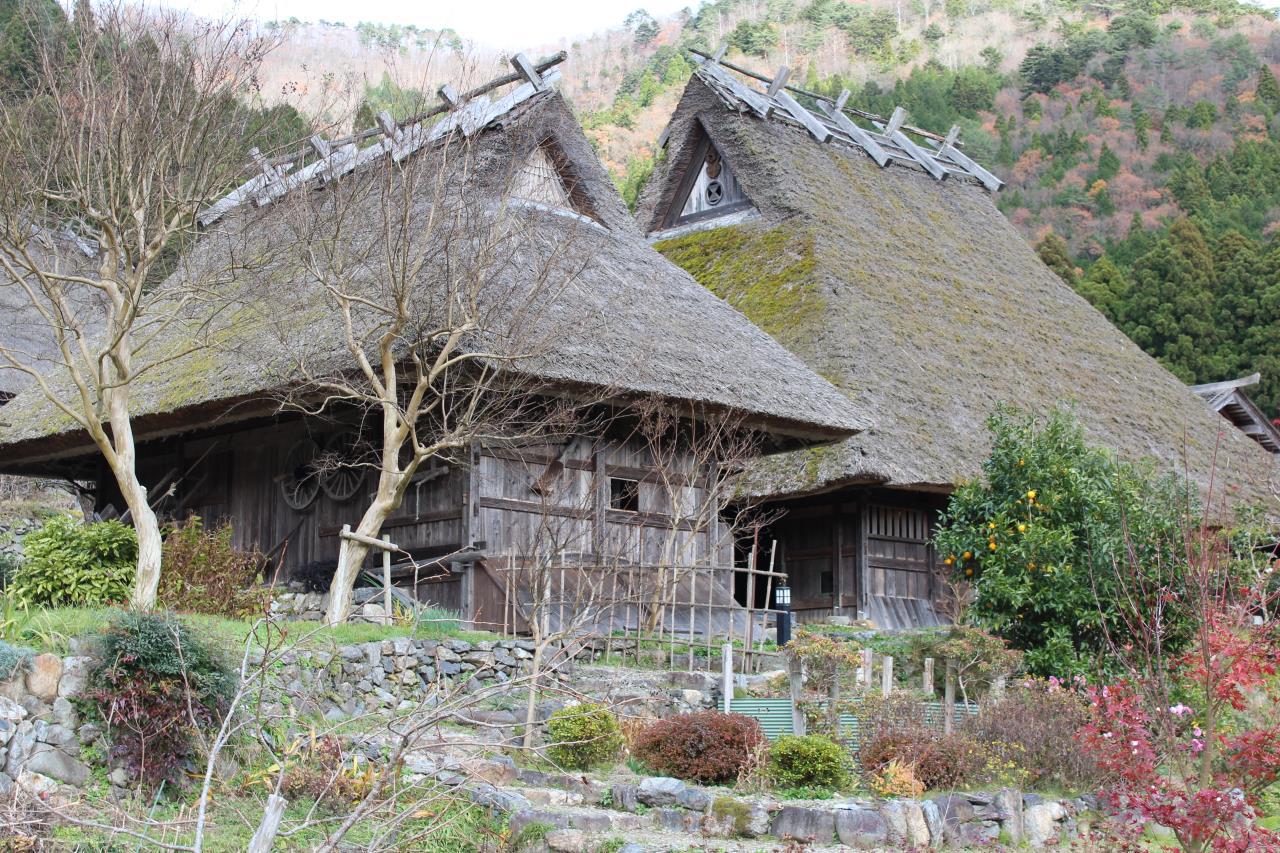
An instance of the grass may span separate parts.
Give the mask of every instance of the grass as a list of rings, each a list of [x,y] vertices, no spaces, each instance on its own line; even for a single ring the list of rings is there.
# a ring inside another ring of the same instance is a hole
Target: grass
[[[484,809],[462,801],[452,800],[432,804],[415,812],[401,827],[398,835],[409,849],[423,853],[477,853],[500,845],[507,833],[504,821],[495,820]],[[262,811],[262,799],[230,792],[220,797],[212,797],[204,847],[210,853],[237,853],[246,849]],[[277,839],[276,850],[310,850],[320,845],[328,832],[340,823],[341,815],[321,815],[315,825],[299,831],[297,827],[308,818],[312,802],[302,798],[286,808],[281,828],[283,835]],[[107,832],[64,824],[56,829],[53,837],[59,849],[114,850],[113,842],[124,845],[117,849],[133,849],[138,843],[120,836],[112,839]],[[391,815],[383,808],[355,825],[345,840],[344,849],[364,847],[378,835]],[[153,814],[156,821],[190,821],[196,797],[194,791],[181,798],[162,798]],[[170,832],[154,834],[169,844],[189,844],[193,838],[191,831]],[[406,799],[400,808],[413,808],[413,801]]]
[[[461,630],[456,619],[444,611],[424,611],[422,619],[416,627],[410,622],[385,625],[366,623],[351,623],[330,627],[317,622],[297,621],[279,623],[286,643],[314,645],[349,645],[402,637],[441,639],[454,638],[471,642],[500,639],[494,634]],[[10,609],[0,624],[0,634],[4,639],[27,646],[41,652],[68,653],[73,639],[95,633],[108,624],[117,610],[107,607],[65,607],[52,608]],[[201,614],[179,614],[196,632],[227,648],[242,648],[254,627],[254,622]]]

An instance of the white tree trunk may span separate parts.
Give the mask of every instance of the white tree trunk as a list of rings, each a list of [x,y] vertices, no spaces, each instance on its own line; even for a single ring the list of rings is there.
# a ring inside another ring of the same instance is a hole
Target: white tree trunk
[[[329,605],[326,614],[326,624],[333,626],[345,622],[351,609],[353,588],[362,566],[370,550],[369,546],[359,541],[349,540],[340,552],[342,556],[331,583]],[[379,538],[383,523],[399,503],[395,499],[383,497],[381,485],[377,496],[366,511],[355,532],[371,538]]]
[[[137,456],[128,409],[126,391],[122,387],[109,395],[107,400],[110,413],[113,453],[108,455],[108,460],[130,514],[137,538],[138,549],[134,588],[130,600],[130,607],[140,610],[154,609],[162,567],[162,539],[158,519],[150,504],[146,488],[137,477]]]

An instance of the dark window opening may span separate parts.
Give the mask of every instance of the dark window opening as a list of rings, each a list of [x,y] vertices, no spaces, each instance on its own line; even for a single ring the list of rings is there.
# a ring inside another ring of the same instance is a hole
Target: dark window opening
[[[640,508],[639,493],[639,481],[614,477],[610,481],[610,505],[612,509],[630,512],[638,512]]]
[[[833,579],[833,572],[829,570],[820,573],[820,592],[823,594],[832,594],[834,590]]]

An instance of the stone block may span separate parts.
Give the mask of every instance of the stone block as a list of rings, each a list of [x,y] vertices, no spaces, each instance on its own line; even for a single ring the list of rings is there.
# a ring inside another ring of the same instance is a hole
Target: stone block
[[[28,758],[23,766],[23,772],[33,772],[49,777],[63,783],[77,787],[83,786],[88,780],[90,772],[88,767],[82,762],[60,749],[42,743]]]
[[[888,835],[888,827],[884,818],[877,811],[867,808],[856,807],[845,809],[840,809],[835,812],[835,829],[840,844],[857,849],[880,849],[886,846]]]
[[[43,702],[50,702],[58,696],[59,683],[63,670],[62,658],[54,654],[46,653],[35,656],[31,661],[26,677],[26,685],[28,692]]]
[[[1028,845],[1034,848],[1038,848],[1057,843],[1060,836],[1058,822],[1068,816],[1062,804],[1056,801],[1042,801],[1027,806],[1024,810],[1023,820],[1025,839]]]
[[[646,777],[640,783],[637,789],[637,799],[646,806],[663,806],[677,804],[687,788],[685,783],[677,779],[666,777]]]
[[[58,696],[68,699],[74,698],[83,692],[86,686],[88,674],[91,663],[91,658],[87,656],[75,656],[64,659],[62,673],[58,685]]]
[[[774,819],[771,834],[780,839],[789,839],[821,845],[831,844],[835,836],[835,818],[832,811],[796,806],[784,806]]]

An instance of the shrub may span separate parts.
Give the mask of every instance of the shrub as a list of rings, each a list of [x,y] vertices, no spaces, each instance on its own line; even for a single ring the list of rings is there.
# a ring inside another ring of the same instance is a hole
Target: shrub
[[[974,594],[970,620],[994,632],[1025,653],[1026,669],[1040,675],[1087,674],[1113,665],[1107,638],[1127,633],[1128,597],[1121,594],[1115,566],[1132,561],[1143,569],[1143,580],[1150,585],[1166,584],[1167,556],[1185,550],[1180,528],[1184,516],[1198,514],[1192,490],[1172,476],[1159,477],[1086,442],[1083,429],[1068,411],[1055,410],[1043,422],[1020,410],[1001,406],[988,420],[993,450],[983,466],[983,479],[960,486],[951,497],[934,539],[955,584],[971,586]],[[1179,649],[1190,633],[1186,620],[1171,622],[1165,643]]]
[[[916,778],[913,766],[895,760],[869,775],[868,784],[872,791],[881,797],[890,798],[919,798],[927,788]]]
[[[314,801],[332,809],[339,809],[364,798],[370,791],[375,775],[374,769],[368,765],[362,769],[355,758],[347,760],[338,739],[332,736],[316,737],[312,734],[309,738],[297,742],[290,750],[291,754],[286,763],[284,778],[281,786],[283,795],[290,801],[303,800]]]
[[[989,702],[983,706],[978,716],[968,719],[962,724],[961,731],[980,743],[1000,743],[1018,747],[1007,756],[1027,775],[1027,785],[1057,787],[1073,790],[1089,788],[1101,780],[1098,768],[1085,751],[1063,747],[1072,743],[1076,734],[1089,720],[1089,704],[1085,696],[1052,680],[1046,681],[1029,680],[1011,690],[1004,697]]]
[[[53,516],[42,528],[26,535],[23,540],[24,559],[15,570],[13,590],[17,599],[27,604],[56,606],[99,605],[127,600],[132,588],[136,566],[137,544],[133,529],[115,520],[85,525],[66,515]]]
[[[261,585],[265,559],[258,551],[240,551],[231,544],[233,530],[228,523],[213,529],[206,529],[198,516],[192,516],[184,523],[175,526],[165,539],[163,546],[163,570],[157,595],[160,604],[175,610],[224,616],[235,619],[264,614],[269,602],[270,591]]]
[[[981,749],[972,739],[960,734],[945,735],[934,730],[922,726],[882,731],[865,743],[860,756],[864,770],[874,774],[895,762],[911,766],[915,778],[928,790],[954,788],[964,780],[975,776],[985,769],[986,759]]]
[[[846,756],[841,746],[828,738],[812,735],[808,736],[784,736],[778,739],[769,750],[768,771],[770,778],[778,788],[824,788],[840,790],[848,786],[849,778]]]
[[[0,682],[6,681],[26,671],[34,654],[33,650],[25,647],[12,645],[0,640]]]
[[[164,781],[181,785],[186,762],[194,750],[194,730],[217,724],[235,687],[234,677],[216,650],[209,647],[172,616],[122,611],[95,639],[85,695],[100,717],[111,740],[111,754],[135,780],[151,788]]]
[[[551,745],[548,751],[548,757],[557,764],[570,769],[586,770],[615,759],[623,745],[622,731],[616,718],[605,706],[589,703],[585,703],[558,710],[552,714],[547,724],[548,734]]]
[[[738,714],[727,714],[715,711],[703,711],[657,720],[636,737],[633,749],[636,758],[652,771],[677,778],[704,783],[726,783],[735,781],[766,739],[757,720]]]

